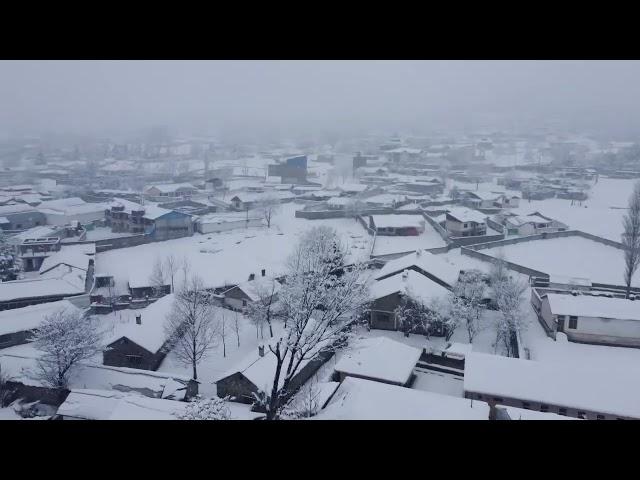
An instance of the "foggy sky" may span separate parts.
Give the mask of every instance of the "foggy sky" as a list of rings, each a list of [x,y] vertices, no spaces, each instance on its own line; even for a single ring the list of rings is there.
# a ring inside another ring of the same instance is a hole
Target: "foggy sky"
[[[18,134],[45,131],[55,132],[96,133],[106,130],[123,131],[165,125],[178,129],[213,129],[224,132],[258,131],[276,134],[305,134],[324,130],[353,132],[371,129],[420,130],[448,126],[480,126],[486,116],[494,115],[512,120],[560,118],[572,122],[577,128],[634,129],[640,117],[640,61],[338,61],[0,61],[0,132]]]

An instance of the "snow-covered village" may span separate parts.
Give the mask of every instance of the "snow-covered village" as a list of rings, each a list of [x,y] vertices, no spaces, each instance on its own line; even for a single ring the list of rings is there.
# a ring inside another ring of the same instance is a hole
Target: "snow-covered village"
[[[176,127],[166,117],[145,117],[145,128],[71,135],[49,126],[18,134],[3,122],[0,149],[0,420],[586,420],[640,419],[640,133],[619,134],[548,117],[512,122],[489,116],[455,126],[402,124],[341,131],[348,116],[310,133],[282,127],[253,136],[240,113],[227,122],[247,135],[233,135],[230,130]],[[2,60],[0,81],[11,91],[24,68]]]

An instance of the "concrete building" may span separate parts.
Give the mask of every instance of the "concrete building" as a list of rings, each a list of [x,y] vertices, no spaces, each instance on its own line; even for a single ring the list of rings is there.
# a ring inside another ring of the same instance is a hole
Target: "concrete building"
[[[486,216],[478,211],[462,207],[452,207],[446,214],[445,228],[451,237],[461,237],[485,235],[487,233]]]

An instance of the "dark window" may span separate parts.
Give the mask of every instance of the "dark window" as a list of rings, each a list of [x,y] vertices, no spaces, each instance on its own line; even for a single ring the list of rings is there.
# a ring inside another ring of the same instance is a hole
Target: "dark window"
[[[481,394],[477,394],[477,398],[480,399],[484,398],[483,397],[483,395]]]
[[[242,304],[243,306],[247,306],[247,302],[246,300],[242,300]]]
[[[559,415],[561,415],[566,416],[567,414],[567,409],[565,408],[560,408],[559,411]]]
[[[570,316],[569,319],[569,328],[573,329],[577,329],[578,317],[576,316]]]
[[[542,404],[540,407],[540,411],[543,412],[547,412],[548,410],[548,405]]]
[[[564,329],[565,316],[558,316],[557,319],[557,330],[558,332],[562,332]]]
[[[465,228],[469,227],[468,226],[468,223],[464,223],[463,226]]]

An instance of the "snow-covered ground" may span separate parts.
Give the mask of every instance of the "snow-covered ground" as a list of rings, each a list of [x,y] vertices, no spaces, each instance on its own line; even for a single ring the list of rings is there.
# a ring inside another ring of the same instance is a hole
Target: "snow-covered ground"
[[[386,255],[396,253],[414,251],[418,249],[427,249],[447,246],[446,243],[442,238],[429,223],[425,223],[425,232],[417,236],[387,236],[377,235],[373,255]]]

